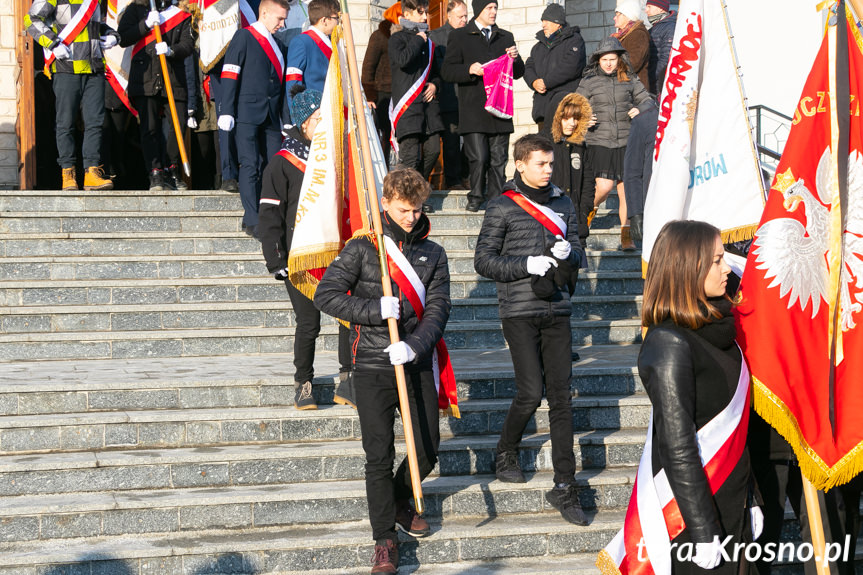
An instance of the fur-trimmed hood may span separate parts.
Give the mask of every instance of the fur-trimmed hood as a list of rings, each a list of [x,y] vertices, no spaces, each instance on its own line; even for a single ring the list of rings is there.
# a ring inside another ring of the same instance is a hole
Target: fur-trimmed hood
[[[552,122],[551,131],[554,142],[559,142],[565,139],[568,143],[577,144],[583,143],[588,129],[588,124],[592,115],[592,109],[587,98],[577,93],[570,93],[564,97],[558,106]],[[580,107],[581,111],[579,119],[571,136],[564,138],[562,131],[562,117],[563,111],[570,103]]]

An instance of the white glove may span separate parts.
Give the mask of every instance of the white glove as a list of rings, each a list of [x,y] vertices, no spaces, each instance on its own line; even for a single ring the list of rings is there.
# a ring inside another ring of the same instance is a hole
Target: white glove
[[[229,132],[233,129],[235,125],[235,121],[233,116],[227,115],[220,115],[217,120],[217,124],[220,130]]]
[[[382,318],[386,319],[390,318],[399,319],[400,316],[399,301],[398,297],[387,296],[380,297],[381,314]]]
[[[71,57],[71,51],[67,45],[61,42],[51,50],[54,56],[57,60],[65,60]]]
[[[194,110],[188,110],[187,113],[188,118],[187,121],[187,126],[193,130],[198,128],[198,123],[193,115],[195,114]]]
[[[414,360],[416,358],[416,354],[409,345],[402,341],[391,345],[383,350],[389,354],[390,362],[393,365],[402,365]]]
[[[702,569],[713,569],[719,565],[722,557],[722,544],[719,536],[715,536],[713,541],[704,543],[695,543],[695,553],[691,560]]]
[[[543,256],[529,256],[527,259],[527,270],[529,274],[540,276],[544,276],[551,266],[557,267],[558,265],[555,259],[551,257],[542,255]]]
[[[764,524],[764,516],[760,506],[755,506],[750,508],[751,529],[753,538],[753,541],[757,540],[763,532]]]
[[[551,249],[552,255],[556,258],[560,260],[565,260],[569,257],[571,250],[571,244],[562,237],[563,236],[557,235],[558,241],[553,245]]]
[[[155,45],[155,50],[157,55],[164,55],[167,57],[171,57],[174,53],[172,49],[164,42],[160,42]]]
[[[100,44],[102,49],[106,51],[117,45],[118,41],[117,37],[112,34],[108,34],[100,37]]]
[[[160,16],[159,12],[154,10],[149,12],[147,17],[145,21],[146,26],[151,29],[160,23]]]
[[[286,280],[289,276],[288,272],[288,268],[284,268],[274,273],[274,278],[277,280]]]

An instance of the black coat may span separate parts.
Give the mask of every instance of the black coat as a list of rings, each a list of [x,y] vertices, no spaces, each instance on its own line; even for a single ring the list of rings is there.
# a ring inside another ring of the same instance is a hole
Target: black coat
[[[742,359],[740,351],[731,337],[727,344],[717,345],[716,338],[708,335],[711,324],[697,330],[680,327],[669,320],[648,329],[638,359],[639,374],[653,406],[653,463],[655,471],[664,470],[686,527],[674,541],[678,543],[711,541],[715,536],[732,535],[732,542],[726,549],[732,549],[735,542],[748,540],[750,535],[748,507],[758,495],[751,478],[749,453],[745,450],[728,477],[713,495],[701,462],[695,433],[728,405],[737,387]],[[675,562],[675,572],[703,572],[691,563]],[[724,562],[714,572],[729,575],[737,573],[737,564]]]
[[[444,81],[458,84],[459,114],[459,130],[461,134],[477,132],[495,134],[514,132],[512,119],[501,119],[485,111],[486,95],[482,77],[471,75],[469,71],[471,65],[476,62],[483,64],[492,61],[506,53],[506,49],[516,45],[513,35],[509,32],[493,25],[490,42],[486,42],[473,18],[462,28],[452,31],[449,36],[445,58],[441,74]],[[524,74],[524,62],[519,54],[513,63],[513,79],[520,79]]]
[[[527,257],[545,254],[547,248],[557,241],[554,236],[533,217],[506,195],[501,195],[488,203],[475,251],[474,266],[477,273],[496,281],[501,319],[555,316],[570,316],[572,310],[569,293],[559,287],[551,300],[543,300],[536,296],[531,285],[531,275],[527,270]],[[585,255],[578,236],[578,223],[576,211],[570,199],[555,187],[550,200],[545,204],[557,213],[567,225],[567,239],[572,247],[569,259],[570,265],[577,269],[584,261]],[[518,190],[513,180],[504,185],[504,191]]]
[[[429,63],[429,43],[413,31],[403,29],[390,36],[388,50],[391,69],[392,104],[395,106],[415,83],[422,77]],[[425,84],[432,83],[439,93],[441,84],[439,69],[440,61],[432,57],[432,62],[428,77],[419,94],[399,119],[396,129],[397,139],[412,135],[426,135],[441,132],[444,128],[441,118],[437,95],[429,102],[425,102],[422,95]]]
[[[304,171],[279,153],[270,159],[262,175],[262,186],[259,210],[259,222],[257,230],[268,270],[274,273],[286,267],[294,229],[298,203],[301,193]],[[304,161],[308,158],[310,142],[302,135],[297,127],[293,126],[288,131],[281,150],[290,149]]]
[[[562,28],[548,39],[542,30],[536,34],[537,42],[533,47],[525,65],[524,79],[530,89],[534,91],[533,98],[532,118],[536,123],[553,117],[559,103],[566,94],[573,92],[577,89],[586,64],[585,44],[578,26],[567,26]],[[546,92],[541,94],[535,91],[532,85],[538,78],[545,82]]]
[[[660,90],[666,71],[672,46],[677,17],[677,12],[672,12],[662,20],[653,25],[649,32],[650,36],[650,48],[648,64],[649,89],[652,94],[659,95]]]
[[[441,113],[458,112],[458,100],[455,83],[447,82],[442,80],[438,97]],[[446,51],[449,35],[454,29],[450,23],[448,21],[442,26],[429,32],[429,37],[435,45],[435,57],[439,59],[441,67],[445,58]]]
[[[155,51],[155,42],[151,42],[144,48],[138,51],[132,58],[127,90],[128,96],[154,96],[159,95],[167,97],[160,60]],[[175,100],[187,101],[185,58],[194,52],[194,40],[191,34],[191,19],[187,18],[167,32],[162,34],[162,39],[174,52],[170,57],[166,57],[168,72]],[[126,7],[118,24],[118,31],[120,35],[120,45],[124,47],[133,46],[148,35],[151,29],[146,26],[145,21],[150,11],[149,6],[136,2]],[[181,117],[185,117],[185,112],[178,111]]]
[[[358,371],[380,371],[392,373],[389,355],[383,351],[390,343],[388,327],[380,312],[380,299],[383,295],[378,250],[369,238],[362,237],[348,242],[337,258],[327,269],[317,288],[314,299],[315,306],[323,312],[351,323],[351,345],[354,352],[354,369]],[[449,273],[446,253],[440,245],[427,239],[428,219],[424,214],[417,226],[420,232],[409,235],[414,241],[398,241],[399,234],[392,231],[383,213],[384,233],[394,239],[420,278],[426,289],[426,301],[422,320],[418,319],[415,311],[393,280],[392,285],[393,295],[400,299],[399,333],[401,340],[408,344],[418,356],[413,361],[404,365],[408,372],[429,371],[432,367],[431,358],[433,349],[442,336],[451,310]],[[423,235],[421,226],[426,227]]]

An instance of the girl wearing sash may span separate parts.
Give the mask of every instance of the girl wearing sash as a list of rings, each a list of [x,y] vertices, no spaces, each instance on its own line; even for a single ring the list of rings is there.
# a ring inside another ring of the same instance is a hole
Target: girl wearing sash
[[[653,573],[666,573],[670,558],[670,573],[718,573],[733,574],[749,572],[742,553],[728,561],[721,549],[732,556],[735,543],[751,541],[753,529],[758,536],[763,518],[759,507],[752,507],[756,496],[745,439],[748,420],[748,371],[735,341],[735,325],[726,288],[730,268],[723,258],[724,251],[719,230],[705,222],[673,221],[665,225],[658,236],[646,275],[642,320],[647,329],[638,360],[639,374],[652,403],[652,424],[622,537],[627,540],[640,530]],[[648,492],[657,494],[657,513],[651,514],[644,498]],[[655,532],[665,537],[651,547]],[[662,554],[650,551],[665,548]]]

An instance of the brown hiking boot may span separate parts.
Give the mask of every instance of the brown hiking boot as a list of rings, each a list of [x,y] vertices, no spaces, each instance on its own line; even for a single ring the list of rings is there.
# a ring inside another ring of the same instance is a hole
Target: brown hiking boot
[[[74,166],[69,168],[62,168],[62,191],[69,191],[78,190],[78,187],[76,179],[76,171]]]
[[[621,234],[620,239],[621,245],[620,249],[624,251],[632,251],[637,249],[631,237],[629,224],[621,227]]]
[[[413,508],[408,500],[396,501],[396,511],[395,522],[396,528],[414,537],[424,537],[430,535],[430,526]]]
[[[373,565],[371,572],[373,574],[396,574],[398,570],[399,557],[398,554],[398,546],[396,542],[390,539],[383,539],[376,542],[372,561]]]
[[[94,166],[87,168],[84,177],[84,190],[109,190],[113,189],[113,183],[105,174],[101,166]]]

